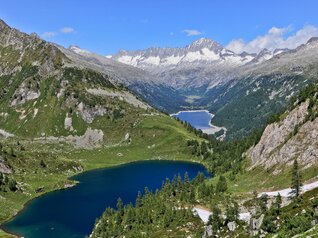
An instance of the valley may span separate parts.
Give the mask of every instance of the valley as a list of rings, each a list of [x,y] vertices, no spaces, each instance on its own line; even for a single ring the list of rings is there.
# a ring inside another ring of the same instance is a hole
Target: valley
[[[200,38],[185,47],[153,47],[143,50],[122,50],[115,54],[106,56],[73,46],[67,47],[44,40],[36,34],[24,33],[0,21],[0,237],[118,237],[291,237],[308,233],[316,233],[318,221],[317,173],[318,169],[318,38],[313,37],[292,49],[263,49],[257,53],[237,53],[208,38]]]

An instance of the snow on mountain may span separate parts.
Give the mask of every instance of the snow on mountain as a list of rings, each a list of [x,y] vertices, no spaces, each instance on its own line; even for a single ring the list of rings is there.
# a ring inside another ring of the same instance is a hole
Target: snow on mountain
[[[288,51],[290,49],[276,49],[273,51],[271,51],[265,48],[254,57],[249,63],[250,64],[259,64],[264,62],[274,57],[275,56]]]
[[[140,68],[147,71],[161,79],[165,83],[175,88],[183,88],[200,87],[205,84],[208,89],[219,86],[227,82],[236,75],[240,68],[253,65],[257,65],[273,58],[273,57],[286,51],[286,49],[280,49],[273,51],[265,49],[258,54],[252,54],[245,52],[238,54],[225,48],[217,42],[207,38],[202,38],[195,41],[191,44],[187,46],[179,48],[166,48],[154,47],[143,50],[129,51],[123,50],[109,58],[116,61],[129,65]]]
[[[178,67],[181,65],[194,64],[207,65],[221,65],[222,69],[225,65],[231,68],[241,66],[247,64],[259,64],[270,59],[274,56],[288,51],[288,49],[277,49],[273,51],[269,51],[268,49],[264,49],[258,54],[252,54],[245,52],[237,54],[232,51],[225,48],[218,43],[208,38],[202,38],[195,41],[191,44],[182,48],[163,48],[155,47],[142,50],[130,51],[122,50],[118,53],[112,56],[107,56],[107,57],[125,64],[144,69],[155,73],[164,71],[164,70]]]
[[[154,76],[152,80],[163,83],[176,89],[189,88],[199,88],[208,90],[225,84],[234,78],[237,78],[242,72],[262,64],[289,51],[288,49],[278,49],[271,51],[265,49],[257,54],[252,54],[245,52],[238,54],[225,48],[218,43],[210,39],[205,38],[201,38],[184,47],[176,48],[167,48],[154,47],[143,50],[130,51],[122,50],[115,55],[102,57],[85,50],[83,50],[76,46],[72,46],[68,49],[77,54],[88,57],[95,61],[97,60],[105,65],[104,60],[108,64],[120,63],[124,65],[131,66],[145,71]]]
[[[185,47],[181,48],[150,48],[145,50],[129,51],[122,50],[117,54],[111,57],[112,59],[120,62],[144,69],[151,71],[160,68],[167,68],[176,67],[183,64],[195,63],[200,64],[206,64],[210,63],[221,64],[227,64],[231,66],[242,65],[252,60],[254,58],[249,54],[242,56],[235,53],[222,47],[221,45],[214,41],[206,38],[202,38]]]
[[[69,46],[69,50],[70,50],[76,53],[77,54],[85,56],[88,56],[92,54],[90,51],[82,49],[79,47],[74,45],[70,45],[72,46]]]

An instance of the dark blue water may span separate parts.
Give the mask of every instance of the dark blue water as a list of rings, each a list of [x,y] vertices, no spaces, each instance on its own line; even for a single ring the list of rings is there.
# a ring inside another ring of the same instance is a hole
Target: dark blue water
[[[197,129],[206,129],[211,128],[211,126],[210,122],[213,117],[213,115],[206,111],[201,110],[199,111],[182,111],[172,115],[183,121],[185,121],[189,123],[194,127]]]
[[[19,235],[30,238],[60,238],[83,237],[90,234],[95,223],[95,219],[99,217],[108,206],[115,207],[118,197],[121,197],[124,203],[135,202],[138,191],[144,191],[146,185],[151,191],[161,187],[162,181],[168,178],[172,179],[174,175],[179,173],[183,176],[185,172],[188,172],[190,179],[195,177],[199,171],[203,172],[208,176],[206,169],[202,165],[193,163],[172,161],[142,161],[111,168],[96,170],[84,173],[72,178],[81,182],[77,186],[64,190],[57,191],[49,193],[29,202],[24,210],[20,213],[11,221],[3,226],[4,229]]]

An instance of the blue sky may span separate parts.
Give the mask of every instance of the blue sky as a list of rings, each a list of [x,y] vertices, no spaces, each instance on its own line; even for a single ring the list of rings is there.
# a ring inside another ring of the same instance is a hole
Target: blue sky
[[[55,42],[64,46],[77,45],[83,48],[106,55],[115,53],[120,49],[126,49],[130,50],[147,48],[153,46],[184,46],[201,37],[206,37],[214,39],[223,45],[228,45],[231,49],[239,51],[245,50],[258,51],[256,46],[262,44],[267,47],[275,47],[292,46],[303,41],[307,37],[318,34],[318,16],[317,12],[318,6],[318,0],[304,0],[300,1],[290,0],[268,0],[264,1],[246,0],[160,0],[156,1],[146,0],[114,0],[91,0],[87,1],[81,0],[56,0],[52,1],[44,0],[0,0],[0,18],[4,20],[10,25],[28,33],[35,32],[47,40]],[[302,38],[292,39],[286,44],[285,40],[305,28],[305,32],[301,32]],[[273,33],[276,46],[271,45],[266,41],[271,41]]]

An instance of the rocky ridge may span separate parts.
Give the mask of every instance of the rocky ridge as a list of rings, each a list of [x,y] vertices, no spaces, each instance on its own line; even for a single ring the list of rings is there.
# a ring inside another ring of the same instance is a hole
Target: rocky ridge
[[[259,142],[247,152],[247,156],[251,159],[252,165],[250,169],[259,166],[263,167],[267,169],[275,168],[274,173],[276,174],[280,172],[283,166],[291,166],[296,158],[300,164],[305,168],[309,168],[318,163],[318,146],[317,142],[318,138],[318,118],[311,120],[307,120],[308,113],[309,99],[307,101],[299,105],[289,113],[287,115],[283,120],[276,122],[267,126]]]
[[[112,123],[126,117],[137,120],[138,115],[144,113],[151,108],[148,104],[130,91],[126,86],[134,85],[137,81],[142,82],[147,81],[148,85],[153,85],[142,70],[114,62],[106,63],[107,59],[103,62],[94,62],[54,44],[41,40],[36,34],[28,35],[10,27],[4,22],[0,20],[0,125],[0,135],[6,138],[11,137],[30,137],[45,141],[59,141],[73,144],[77,148],[90,148],[101,146],[113,132],[100,121]]]

